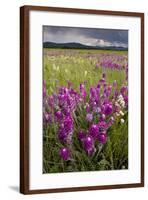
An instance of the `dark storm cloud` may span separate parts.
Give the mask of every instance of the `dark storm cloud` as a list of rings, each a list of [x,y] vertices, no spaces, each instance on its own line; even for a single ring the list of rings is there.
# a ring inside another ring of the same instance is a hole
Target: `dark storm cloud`
[[[119,46],[123,46],[127,47],[128,43],[128,31],[126,30],[120,30],[106,29],[86,28],[65,27],[49,26],[44,26],[43,29],[43,33],[44,41],[48,41],[60,43],[67,42],[77,42],[82,43],[88,45],[95,45],[108,46],[112,45]]]

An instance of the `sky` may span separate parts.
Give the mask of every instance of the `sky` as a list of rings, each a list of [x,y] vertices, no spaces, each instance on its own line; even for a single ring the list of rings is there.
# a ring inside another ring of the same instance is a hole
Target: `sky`
[[[80,43],[86,45],[97,46],[106,47],[104,46],[128,47],[128,30],[107,29],[85,28],[70,27],[50,26],[43,26],[43,41],[45,42],[49,41],[48,42],[62,43],[75,42]]]

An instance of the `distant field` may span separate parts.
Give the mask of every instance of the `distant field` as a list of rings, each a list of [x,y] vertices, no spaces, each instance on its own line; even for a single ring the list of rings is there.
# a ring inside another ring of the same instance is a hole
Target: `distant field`
[[[106,73],[107,75],[107,81],[112,84],[114,80],[117,80],[119,86],[121,86],[125,81],[125,70],[113,70],[109,68],[103,68],[99,67],[102,57],[107,54],[106,59],[109,59],[109,55],[110,56],[114,55],[114,60],[123,66],[127,65],[127,52],[125,51],[97,50],[88,50],[56,49],[45,49],[43,50],[44,54],[44,62],[43,60],[44,66],[44,79],[46,82],[48,90],[48,94],[51,94],[55,89],[57,84],[61,86],[62,85],[67,85],[67,81],[68,81],[72,82],[75,89],[79,88],[78,87],[81,82],[86,82],[86,87],[88,91],[89,87],[97,84],[99,79],[100,79],[102,73]],[[120,61],[116,61],[117,58],[118,60],[118,56],[125,56],[125,59]]]

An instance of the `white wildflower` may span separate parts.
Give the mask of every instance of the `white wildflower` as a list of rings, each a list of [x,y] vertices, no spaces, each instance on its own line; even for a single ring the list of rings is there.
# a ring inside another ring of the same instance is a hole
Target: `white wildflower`
[[[117,112],[115,113],[117,117],[121,115]]]
[[[85,71],[84,74],[84,76],[87,76],[87,73],[89,72]]]
[[[119,98],[119,99],[123,99],[123,97],[120,93]]]
[[[59,66],[57,66],[56,70],[59,71]]]
[[[124,115],[123,111],[118,112],[120,113],[120,115],[124,116]]]
[[[124,99],[122,95],[119,95],[117,101],[117,102],[123,109],[125,107],[125,103]]]
[[[113,116],[110,118],[113,122],[114,121],[114,117]]]
[[[105,119],[106,118],[105,114],[102,114],[102,118]]]
[[[123,119],[120,120],[122,124],[126,121]]]
[[[119,103],[117,102],[115,102],[115,106],[120,107]]]

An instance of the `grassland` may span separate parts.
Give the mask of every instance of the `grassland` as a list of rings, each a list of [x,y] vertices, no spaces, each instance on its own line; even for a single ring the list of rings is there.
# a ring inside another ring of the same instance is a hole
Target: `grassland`
[[[51,94],[56,88],[56,84],[63,86],[67,85],[67,81],[69,81],[73,83],[73,88],[78,89],[80,83],[83,82],[87,82],[86,86],[87,90],[88,91],[90,87],[96,85],[102,74],[102,73],[106,73],[107,75],[107,82],[111,83],[115,80],[117,81],[119,86],[121,86],[125,81],[125,71],[121,70],[115,70],[99,68],[96,68],[96,63],[100,60],[99,55],[106,54],[122,55],[126,55],[127,57],[127,52],[125,51],[113,51],[107,50],[109,51],[97,50],[73,50],[67,49],[69,50],[62,49],[56,50],[58,49],[44,49],[44,62],[43,60],[44,66],[43,70],[44,78],[45,82],[46,80],[48,90],[48,94]]]

